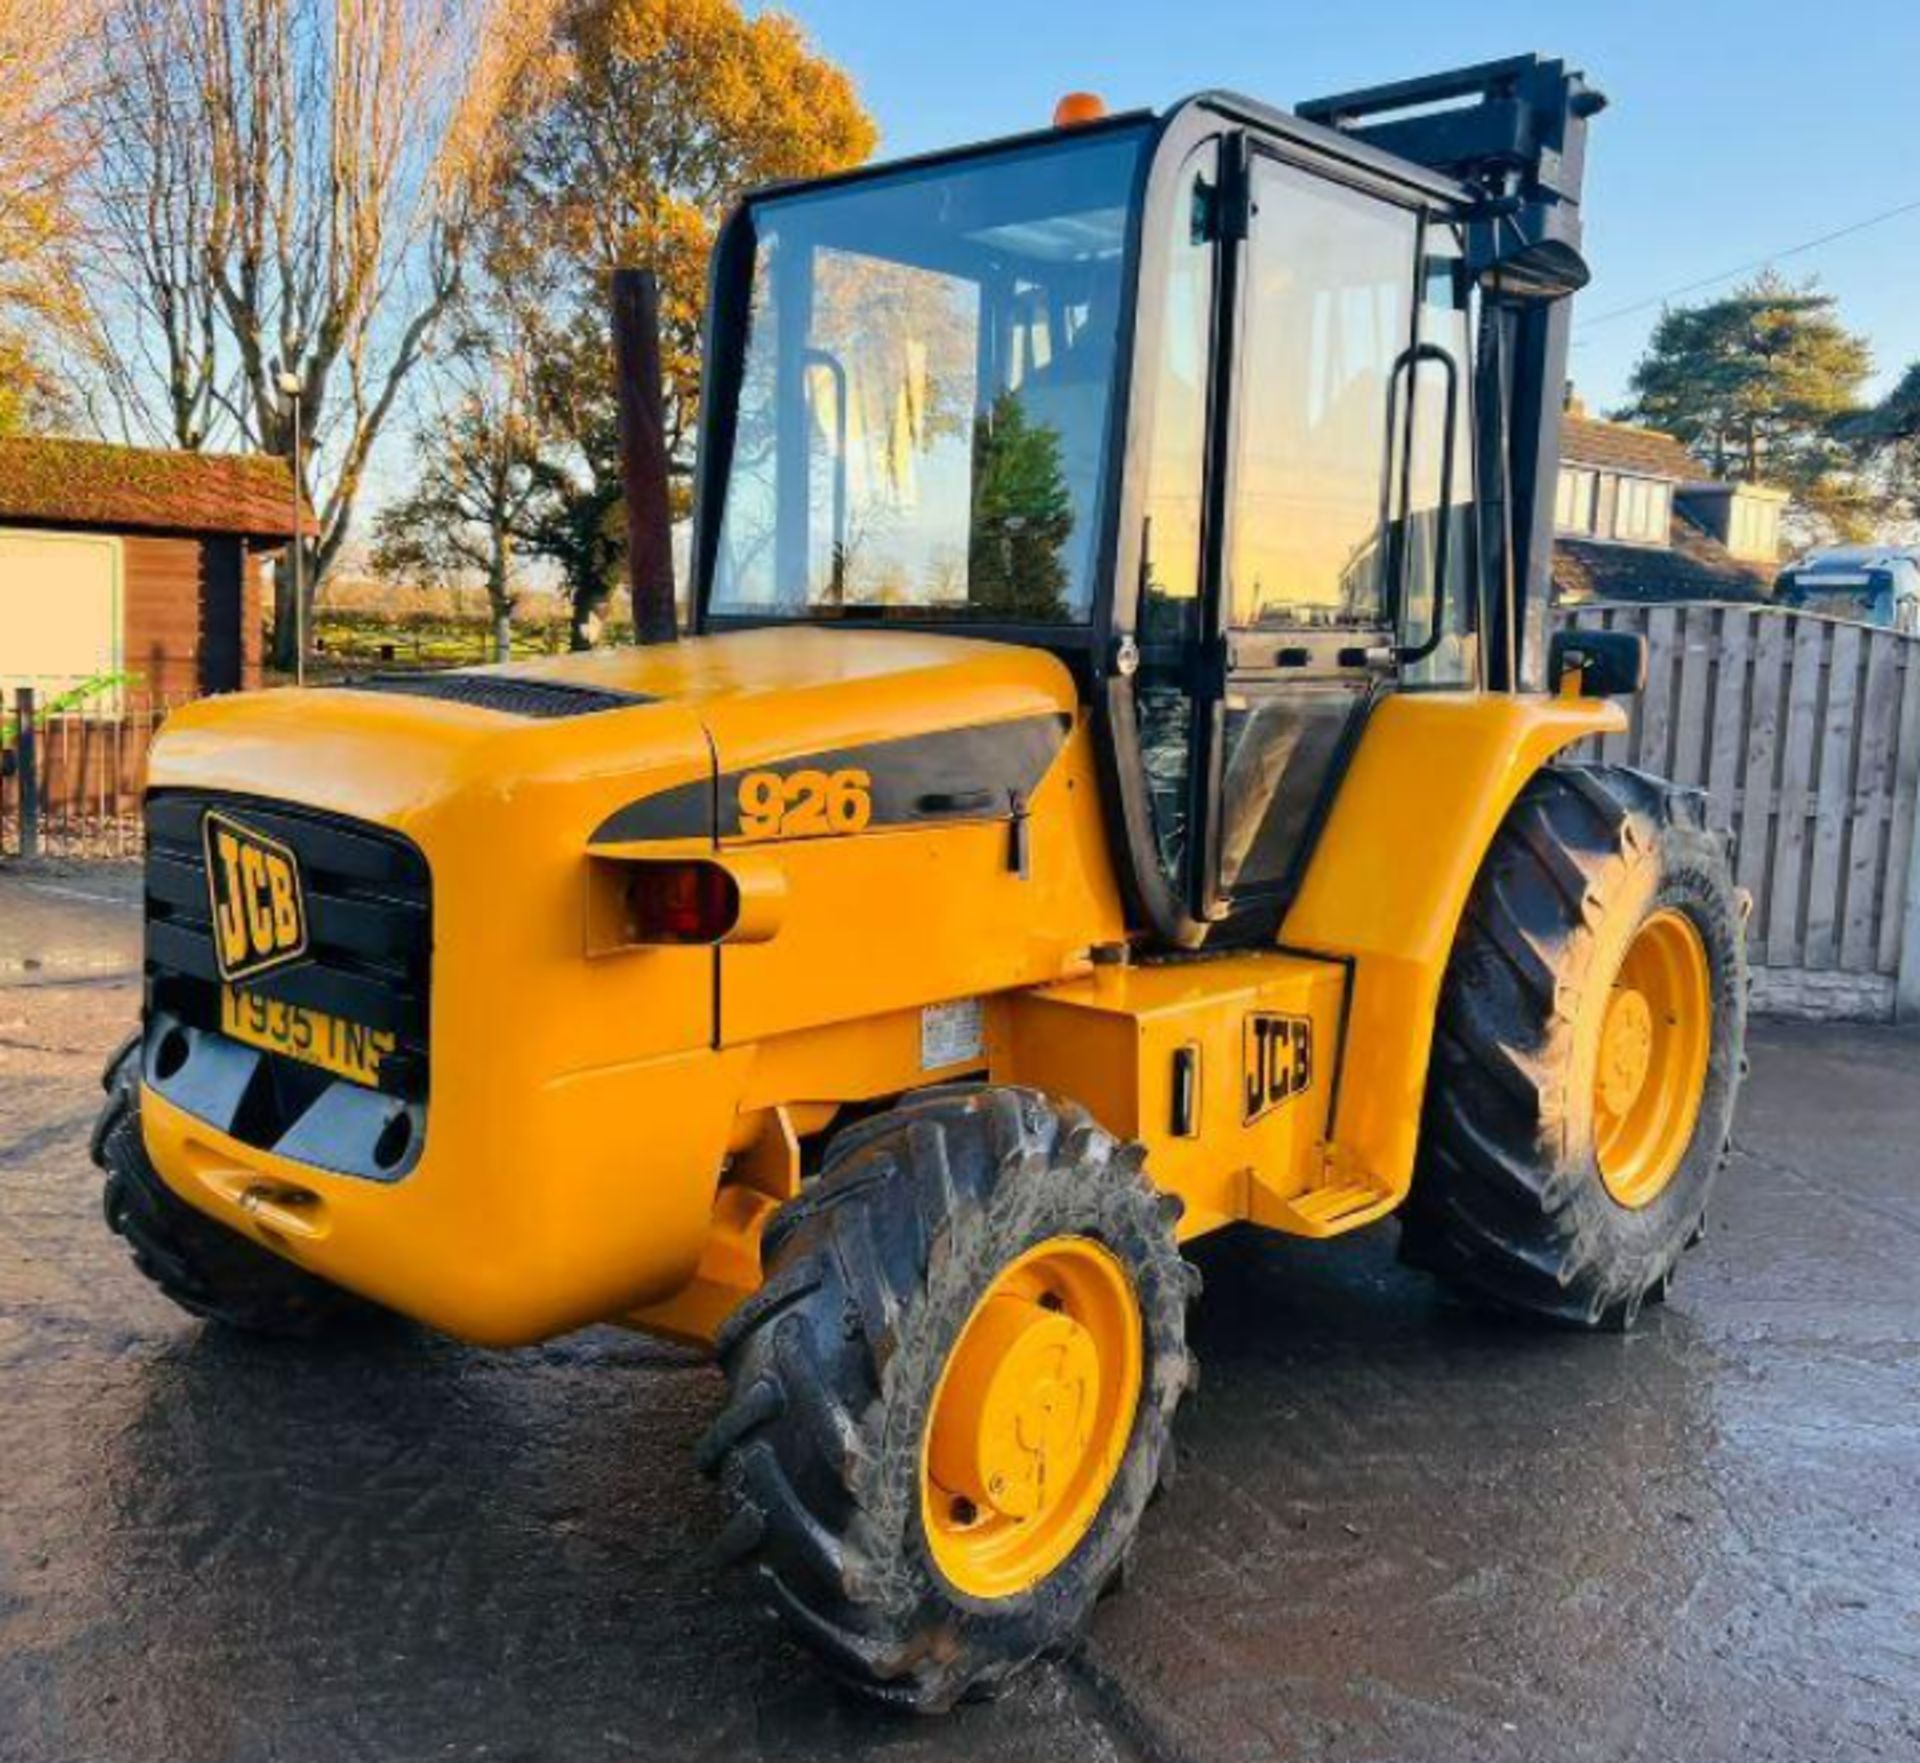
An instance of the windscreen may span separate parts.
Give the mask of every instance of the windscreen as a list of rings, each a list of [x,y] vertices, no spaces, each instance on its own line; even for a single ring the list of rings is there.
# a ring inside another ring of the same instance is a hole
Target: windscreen
[[[1079,622],[1090,616],[1096,522],[1127,273],[1127,224],[1144,130],[1127,130],[997,154],[755,204],[752,281],[710,606],[718,615],[926,617],[996,621]]]

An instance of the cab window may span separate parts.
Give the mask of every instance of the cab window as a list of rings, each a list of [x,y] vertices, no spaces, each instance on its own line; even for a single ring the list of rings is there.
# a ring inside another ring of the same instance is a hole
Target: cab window
[[[764,200],[750,209],[754,251],[710,610],[721,615],[906,617],[1081,623],[1092,609],[1097,518],[1104,479],[1114,362],[1126,297],[1128,226],[1142,135],[1128,130]]]
[[[1254,219],[1248,259],[1247,338],[1239,372],[1244,390],[1237,427],[1229,566],[1229,606],[1233,626],[1261,630],[1378,623],[1384,615],[1383,497],[1388,461],[1389,385],[1412,338],[1411,300],[1416,214],[1276,160],[1261,159],[1254,172]]]
[[[1412,407],[1400,560],[1400,642],[1416,656],[1401,674],[1403,685],[1462,688],[1478,683],[1478,650],[1473,618],[1478,601],[1478,540],[1474,518],[1474,461],[1470,338],[1471,295],[1458,228],[1436,220],[1426,227],[1420,271],[1419,350],[1410,369]]]
[[[1392,561],[1387,517],[1395,454],[1391,439],[1412,344],[1418,213],[1268,156],[1256,155],[1235,390],[1234,474],[1231,481],[1226,598],[1230,659],[1224,705],[1214,892],[1219,900],[1266,909],[1289,888],[1311,844],[1312,827],[1382,677],[1350,656],[1388,652]]]

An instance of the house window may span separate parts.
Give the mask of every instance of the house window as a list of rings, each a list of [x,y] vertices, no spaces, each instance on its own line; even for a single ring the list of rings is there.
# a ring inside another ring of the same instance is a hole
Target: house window
[[[1673,488],[1668,482],[1567,465],[1559,474],[1556,498],[1556,526],[1559,532],[1631,543],[1666,544],[1669,534]]]
[[[1623,542],[1658,544],[1665,542],[1669,534],[1671,486],[1645,478],[1621,477],[1616,503],[1612,537]]]
[[[1556,508],[1556,525],[1560,532],[1590,534],[1594,531],[1594,512],[1597,475],[1594,471],[1564,466],[1559,473]]]
[[[1779,508],[1777,503],[1736,493],[1732,496],[1729,529],[1729,548],[1736,557],[1770,562],[1777,560],[1779,548]]]

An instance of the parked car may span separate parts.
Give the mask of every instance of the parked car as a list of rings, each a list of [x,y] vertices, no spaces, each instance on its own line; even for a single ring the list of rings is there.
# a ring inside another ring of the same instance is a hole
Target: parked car
[[[1920,634],[1920,548],[1849,546],[1813,551],[1786,567],[1776,580],[1775,597],[1782,606],[1844,618],[1910,634]]]

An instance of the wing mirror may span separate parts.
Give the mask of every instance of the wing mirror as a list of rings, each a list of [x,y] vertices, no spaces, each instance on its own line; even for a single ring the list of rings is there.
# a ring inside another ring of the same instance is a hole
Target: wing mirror
[[[1551,639],[1549,654],[1549,676],[1562,696],[1611,697],[1637,694],[1644,689],[1649,672],[1647,638],[1635,632],[1576,630],[1559,630]]]
[[[1576,208],[1542,201],[1475,219],[1470,226],[1467,255],[1469,271],[1483,288],[1496,292],[1508,301],[1522,304],[1563,299],[1587,286],[1592,274],[1580,248],[1580,227]]]

